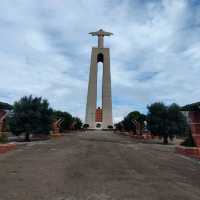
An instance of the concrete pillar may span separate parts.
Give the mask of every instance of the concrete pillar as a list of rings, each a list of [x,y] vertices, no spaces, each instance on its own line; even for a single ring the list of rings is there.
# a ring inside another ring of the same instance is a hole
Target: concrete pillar
[[[101,29],[99,30],[100,31],[88,33],[94,36],[98,36],[98,48],[94,47],[92,49],[91,58],[90,71],[88,89],[87,101],[86,108],[86,112],[85,123],[88,124],[90,129],[95,129],[96,127],[96,115],[97,93],[97,72],[98,74],[97,63],[102,61],[103,65],[103,73],[102,94],[102,128],[104,129],[108,129],[108,126],[113,126],[112,113],[112,103],[111,88],[111,84],[110,63],[110,55],[109,48],[104,48],[104,36],[109,36],[114,34],[107,32]]]
[[[112,105],[111,88],[111,84],[110,65],[110,61],[109,48],[94,48],[92,49],[91,60],[90,71],[88,88],[88,92],[86,110],[86,115],[85,124],[89,124],[89,128],[94,129],[96,128],[96,123],[95,119],[96,114],[97,94],[97,75],[98,71],[97,67],[98,61],[97,59],[99,54],[103,54],[103,73],[102,94],[102,114],[103,118],[102,127],[103,129],[107,129],[109,125],[113,125],[112,114]]]
[[[110,65],[110,57],[109,50],[108,48],[104,48],[104,54],[103,73],[103,78],[102,95],[102,108],[103,118],[103,122],[102,124],[104,129],[107,129],[109,125],[112,125],[113,127],[112,112],[112,104],[111,87],[111,82]]]
[[[97,55],[94,47],[92,50],[91,56],[90,73],[89,77],[88,92],[87,99],[86,112],[86,116],[85,123],[88,124],[89,124],[89,128],[94,129],[95,129],[96,125],[95,120],[96,111],[97,93]]]
[[[104,48],[104,36],[99,36],[98,39],[98,48]]]

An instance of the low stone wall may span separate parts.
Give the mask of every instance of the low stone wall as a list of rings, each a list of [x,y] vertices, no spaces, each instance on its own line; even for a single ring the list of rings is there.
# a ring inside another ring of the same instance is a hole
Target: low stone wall
[[[1,154],[5,153],[16,148],[16,144],[12,143],[7,143],[9,144],[0,144],[0,154]]]
[[[180,146],[176,146],[175,151],[177,153],[187,156],[195,158],[200,159],[200,147],[188,147]]]
[[[58,138],[64,135],[60,133],[53,133],[49,136],[52,138]]]

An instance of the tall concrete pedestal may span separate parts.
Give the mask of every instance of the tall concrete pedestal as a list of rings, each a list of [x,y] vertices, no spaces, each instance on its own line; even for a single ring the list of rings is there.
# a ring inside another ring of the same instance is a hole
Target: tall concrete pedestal
[[[110,127],[108,126],[113,126],[112,113],[112,105],[111,88],[111,84],[110,63],[110,53],[109,48],[104,48],[103,39],[104,36],[109,36],[113,34],[102,30],[97,31],[99,32],[95,32],[89,33],[94,36],[98,36],[98,47],[93,47],[92,49],[91,58],[90,71],[88,88],[88,92],[86,110],[86,114],[85,123],[89,125],[89,129],[96,129],[96,123],[97,91],[97,79],[98,67],[97,69],[98,62],[102,62],[103,64],[103,72],[102,93],[102,129],[107,129]]]

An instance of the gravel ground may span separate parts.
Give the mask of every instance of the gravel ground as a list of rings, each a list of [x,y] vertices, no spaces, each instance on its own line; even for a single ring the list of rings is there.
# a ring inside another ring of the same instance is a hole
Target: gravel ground
[[[108,132],[97,131],[95,132],[77,133],[69,134],[63,137],[47,141],[26,143],[19,145],[17,149],[4,155],[0,155],[0,200],[134,200],[200,200],[200,165],[199,161],[175,154],[173,145],[166,146],[157,144],[142,143],[131,139],[125,136],[121,136]]]

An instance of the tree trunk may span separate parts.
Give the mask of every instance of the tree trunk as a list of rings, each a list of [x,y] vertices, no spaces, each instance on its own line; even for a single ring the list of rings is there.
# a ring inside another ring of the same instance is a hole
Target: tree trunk
[[[25,140],[26,142],[30,142],[30,135],[31,134],[27,133],[25,135]]]
[[[168,136],[164,136],[163,139],[163,144],[166,144],[164,145],[168,144]]]
[[[143,132],[143,130],[142,125],[143,124],[139,123],[139,132],[141,136]]]

